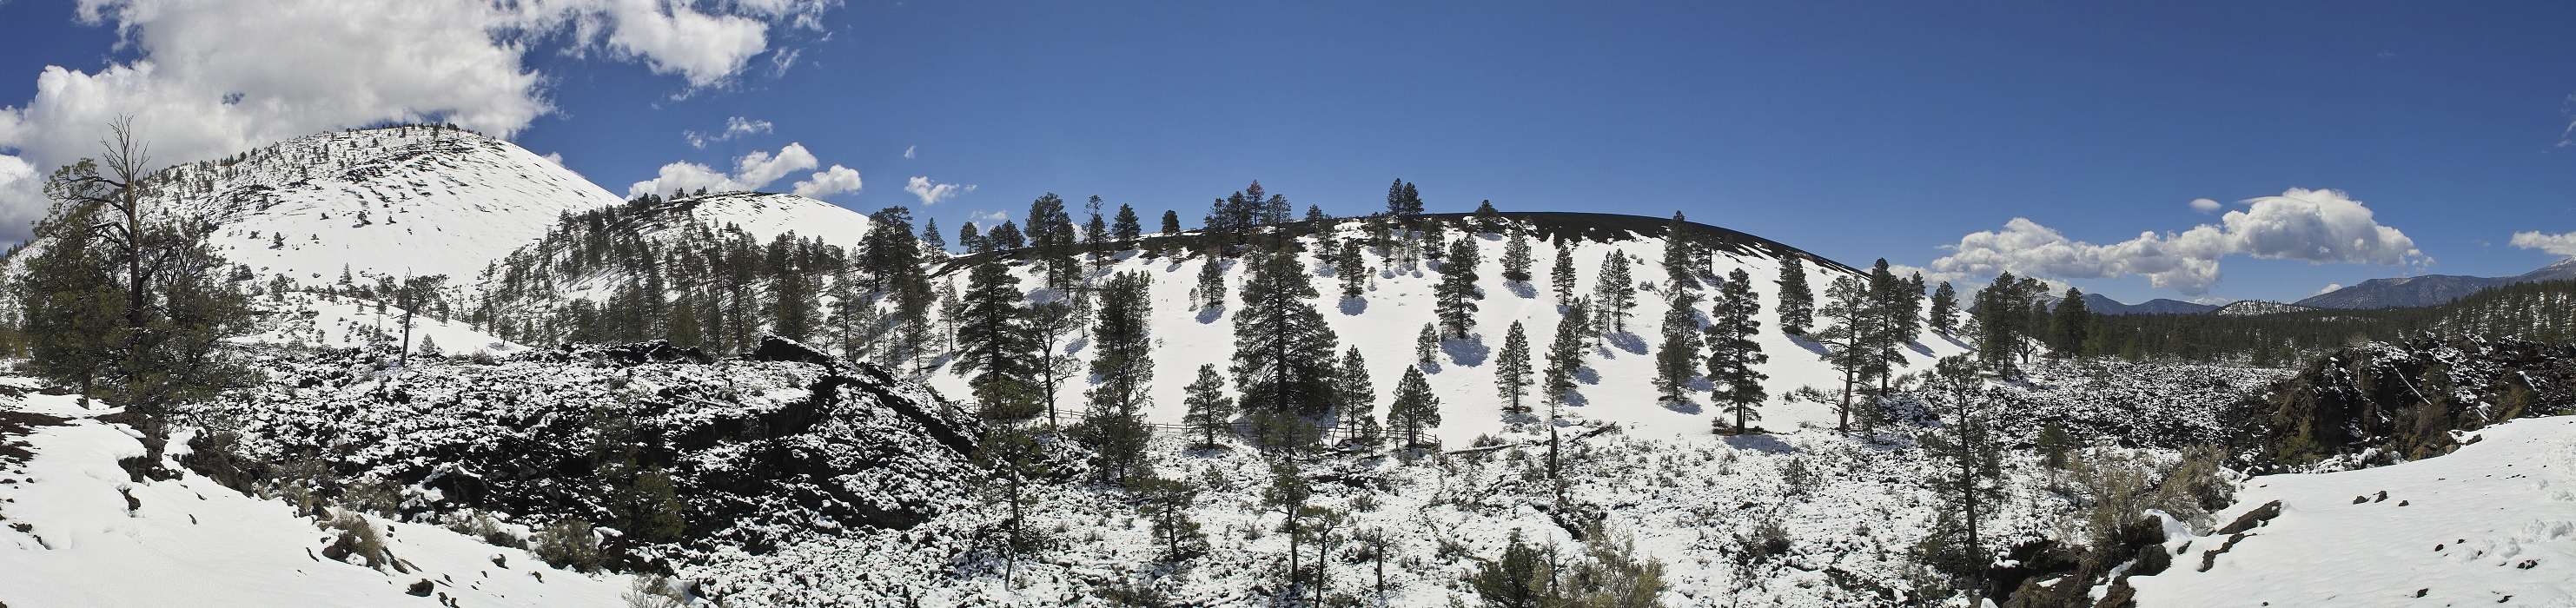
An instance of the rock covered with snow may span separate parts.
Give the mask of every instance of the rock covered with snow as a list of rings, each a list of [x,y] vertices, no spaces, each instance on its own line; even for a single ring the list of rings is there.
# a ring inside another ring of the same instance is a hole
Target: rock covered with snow
[[[187,417],[215,429],[203,443],[254,461],[252,476],[274,479],[301,463],[316,461],[345,486],[402,488],[406,515],[431,519],[472,510],[548,519],[573,518],[608,525],[622,517],[635,488],[619,481],[646,471],[668,476],[690,540],[760,550],[800,534],[844,528],[905,528],[967,500],[977,423],[919,389],[871,366],[752,357],[717,359],[662,343],[611,347],[567,347],[522,353],[493,362],[418,358],[401,368],[386,353],[339,349],[275,356],[260,365],[269,372],[250,386],[186,410]]]

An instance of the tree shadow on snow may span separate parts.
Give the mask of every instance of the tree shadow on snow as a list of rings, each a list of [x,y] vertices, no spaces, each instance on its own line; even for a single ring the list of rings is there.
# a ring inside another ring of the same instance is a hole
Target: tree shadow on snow
[[[1365,313],[1369,306],[1369,300],[1363,296],[1341,298],[1339,309],[1341,313],[1347,316],[1356,316]]]
[[[1090,341],[1089,337],[1078,337],[1066,343],[1063,349],[1063,354],[1070,355],[1078,354],[1089,345]]]
[[[1770,434],[1739,434],[1724,437],[1725,443],[1737,449],[1752,450],[1773,454],[1793,454],[1798,451],[1795,447]]]
[[[1928,357],[1933,354],[1932,349],[1919,341],[1911,341],[1907,343],[1908,348],[1918,354]]]
[[[1491,353],[1491,348],[1483,343],[1480,335],[1466,338],[1457,338],[1442,340],[1440,346],[1451,362],[1466,367],[1476,367],[1481,365]]]
[[[1212,324],[1225,315],[1224,307],[1220,306],[1201,307],[1196,318],[1197,322],[1201,324]]]
[[[1613,347],[1638,355],[1644,355],[1648,353],[1647,345],[1640,336],[1632,332],[1623,331],[1605,336],[1605,340]]]
[[[1517,296],[1524,299],[1535,299],[1536,295],[1535,286],[1525,281],[1506,281],[1505,285],[1508,290]]]
[[[1598,385],[1600,382],[1600,376],[1598,371],[1587,366],[1577,369],[1573,375],[1574,378],[1578,383],[1588,385]]]
[[[1801,335],[1788,335],[1789,339],[1798,346],[1821,358],[1830,356],[1830,347]]]
[[[1446,369],[1436,359],[1429,361],[1416,361],[1415,366],[1420,369],[1427,375],[1437,375]]]
[[[1562,396],[1562,402],[1565,407],[1585,407],[1589,405],[1588,399],[1580,391],[1574,390],[1568,390]]]
[[[1663,407],[1668,410],[1673,412],[1692,415],[1696,415],[1702,413],[1703,409],[1699,404],[1694,401],[1685,400],[1683,401],[1662,403]]]

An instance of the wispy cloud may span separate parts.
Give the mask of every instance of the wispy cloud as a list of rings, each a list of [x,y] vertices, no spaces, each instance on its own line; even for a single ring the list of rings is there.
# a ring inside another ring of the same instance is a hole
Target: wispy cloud
[[[977,185],[969,184],[939,183],[925,176],[913,176],[908,179],[905,191],[912,193],[926,206],[952,199],[961,194],[972,192],[977,189]]]
[[[683,138],[694,148],[704,148],[707,144],[720,142],[750,135],[772,133],[775,125],[768,121],[737,116],[727,118],[725,129],[712,134],[701,133],[693,130],[684,130]]]
[[[902,153],[903,158],[908,159],[913,159],[917,158],[916,152],[917,146],[908,146]]]

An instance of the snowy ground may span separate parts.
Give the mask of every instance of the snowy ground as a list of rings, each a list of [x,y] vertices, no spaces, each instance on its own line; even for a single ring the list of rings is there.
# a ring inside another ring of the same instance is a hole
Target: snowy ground
[[[2241,490],[2237,505],[2218,515],[2222,523],[2277,500],[2282,514],[2245,534],[2200,572],[2204,554],[2230,541],[2226,534],[2174,540],[2171,545],[2189,544],[2164,574],[2130,579],[2142,606],[2463,606],[2467,605],[2576,606],[2576,496],[2576,415],[2516,420],[2477,431],[2478,441],[2449,455],[2378,468],[2318,474],[2289,474],[2255,477]]]
[[[35,454],[28,462],[0,471],[0,603],[15,608],[67,606],[357,606],[424,605],[434,600],[468,606],[525,605],[618,605],[630,582],[624,575],[587,575],[550,568],[523,550],[498,547],[436,526],[395,523],[368,515],[401,567],[371,568],[321,557],[337,536],[284,502],[250,497],[191,473],[174,480],[135,482],[116,461],[144,455],[144,448],[123,425],[101,422],[69,397],[30,393],[6,403],[5,412],[60,417],[63,424],[38,427],[21,439]],[[15,389],[32,386],[24,378],[0,380]],[[424,598],[406,594],[422,581],[428,581]]]
[[[282,301],[268,296],[253,297],[253,303],[264,313],[257,333],[237,338],[236,342],[338,348],[351,348],[380,343],[400,345],[403,309],[390,306],[379,308],[376,301],[314,293],[295,292],[287,294]],[[418,314],[413,320],[413,351],[422,352],[422,346],[434,344],[443,355],[470,355],[478,352],[494,355],[506,355],[523,351],[527,348],[473,328],[461,319],[445,320]]]

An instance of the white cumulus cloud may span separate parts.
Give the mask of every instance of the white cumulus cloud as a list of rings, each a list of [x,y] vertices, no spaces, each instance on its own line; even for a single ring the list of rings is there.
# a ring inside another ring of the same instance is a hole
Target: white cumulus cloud
[[[964,193],[973,192],[978,186],[970,184],[939,183],[925,176],[912,176],[907,181],[905,191],[914,194],[925,206],[934,205]]]
[[[863,182],[859,172],[836,164],[828,169],[811,174],[808,179],[797,182],[792,189],[794,194],[811,198],[818,198],[835,194],[858,192],[863,188]]]
[[[2194,210],[2203,213],[2213,213],[2220,209],[2223,205],[2213,199],[2205,198],[2192,199],[2188,204]]]
[[[666,196],[703,189],[713,192],[748,191],[757,190],[795,171],[816,168],[818,160],[799,143],[791,143],[776,154],[755,150],[736,159],[733,172],[728,174],[695,162],[674,162],[662,166],[654,179],[636,182],[630,186],[627,196],[631,198],[649,193]],[[857,176],[853,170],[850,177],[855,184]]]
[[[2512,247],[2536,250],[2559,256],[2576,257],[2576,231],[2556,234],[2549,234],[2536,231],[2522,231],[2513,234],[2509,243]]]
[[[1928,267],[1941,274],[1982,277],[2002,272],[2062,279],[2144,276],[2154,285],[2194,296],[2205,294],[2220,277],[2219,261],[2226,256],[2304,260],[2312,263],[2423,264],[2431,263],[2399,229],[2379,224],[2364,204],[2337,190],[2292,188],[2279,195],[2243,200],[2246,209],[2226,212],[2216,224],[2202,224],[2180,232],[2142,232],[2135,238],[2105,245],[2074,240],[2027,218],[2013,218],[2000,230],[1975,232],[1962,237],[1949,254],[1933,261]]]

